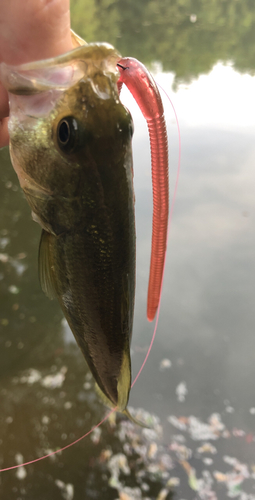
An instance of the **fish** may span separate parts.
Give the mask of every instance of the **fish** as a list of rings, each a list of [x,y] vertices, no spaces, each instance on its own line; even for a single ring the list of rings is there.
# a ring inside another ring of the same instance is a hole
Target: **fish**
[[[135,293],[135,255],[136,247],[132,150],[133,122],[130,113],[120,100],[117,84],[120,76],[117,64],[124,61],[114,47],[105,43],[88,44],[72,31],[73,50],[55,58],[14,67],[1,63],[0,68],[0,79],[9,93],[10,112],[9,127],[11,161],[31,210],[33,219],[42,227],[38,261],[39,277],[43,291],[50,299],[57,298],[67,321],[94,377],[98,391],[106,404],[136,421],[129,413],[127,407],[131,384],[130,342],[132,337]]]

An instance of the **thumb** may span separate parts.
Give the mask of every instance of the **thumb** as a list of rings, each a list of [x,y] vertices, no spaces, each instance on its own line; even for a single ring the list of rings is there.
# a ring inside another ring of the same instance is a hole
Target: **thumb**
[[[1,0],[0,23],[0,63],[4,62],[11,65],[17,65],[36,60],[44,59],[57,56],[72,49],[72,45],[70,27],[70,7],[69,0],[26,0],[24,3],[19,0]],[[9,115],[8,99],[8,95],[0,82],[0,148],[8,144],[8,120],[5,118]]]
[[[1,0],[0,25],[0,60],[12,65],[22,64],[28,62],[57,56],[72,49],[70,29],[70,19],[69,0],[26,0],[24,3],[19,0]]]

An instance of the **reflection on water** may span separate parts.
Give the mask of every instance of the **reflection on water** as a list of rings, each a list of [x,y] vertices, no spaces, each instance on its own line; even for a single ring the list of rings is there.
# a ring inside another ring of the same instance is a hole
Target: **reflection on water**
[[[116,46],[123,56],[130,56],[135,57],[148,65],[157,61],[161,63],[164,71],[173,71],[176,83],[183,81],[189,82],[202,73],[208,73],[219,60],[225,63],[232,61],[236,69],[242,72],[254,72],[255,66],[254,50],[255,42],[255,11],[253,2],[249,0],[215,0],[209,3],[202,0],[167,0],[124,0],[120,2],[88,0],[84,10],[84,0],[71,0],[72,27],[89,42],[96,41],[106,41]]]
[[[155,432],[142,430],[121,417],[102,425],[98,431],[63,453],[24,468],[0,474],[1,499],[76,500],[100,498],[125,500],[142,498],[164,500],[173,497],[183,499],[223,499],[227,497],[254,500],[255,448],[255,398],[254,275],[255,263],[254,180],[255,148],[254,77],[238,75],[230,66],[217,65],[209,75],[179,89],[173,96],[180,122],[182,137],[182,170],[170,236],[161,313],[156,341],[145,369],[131,393],[130,405],[155,414]],[[83,358],[72,337],[56,301],[49,301],[41,291],[37,276],[37,253],[40,229],[33,221],[9,162],[8,151],[4,149],[1,153],[0,206],[0,385],[1,402],[0,423],[0,467],[6,467],[32,459],[65,445],[81,436],[104,416],[105,411],[94,392],[92,380]],[[133,374],[137,373],[150,341],[153,325],[147,323],[145,316],[150,244],[151,196],[148,141],[146,127],[136,106],[125,92],[123,98],[132,111],[135,123],[134,155],[138,244],[137,257],[137,294],[132,352]],[[176,173],[178,144],[173,112],[166,100],[167,119],[170,141],[170,179],[172,192]],[[158,74],[156,78],[169,92],[174,75]]]

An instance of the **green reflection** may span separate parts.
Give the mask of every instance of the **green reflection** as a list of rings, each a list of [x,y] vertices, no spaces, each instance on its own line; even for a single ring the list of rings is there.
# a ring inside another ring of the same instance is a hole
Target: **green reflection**
[[[72,28],[89,42],[94,41],[106,41],[113,44],[124,56],[131,56],[137,58],[147,65],[156,61],[161,62],[165,71],[171,71],[175,73],[176,81],[189,81],[200,74],[209,72],[215,63],[220,60],[224,62],[232,61],[236,69],[253,73],[255,66],[255,15],[254,2],[250,0],[223,1],[217,0],[210,2],[202,0],[132,0],[125,1],[121,0],[114,2],[110,0],[87,0],[85,9],[83,0],[71,0],[71,10]]]

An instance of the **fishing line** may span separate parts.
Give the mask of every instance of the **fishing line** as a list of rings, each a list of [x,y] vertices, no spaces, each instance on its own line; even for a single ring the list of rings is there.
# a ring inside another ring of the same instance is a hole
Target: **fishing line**
[[[103,423],[112,413],[116,411],[117,407],[113,409],[103,418],[103,419],[85,434],[77,439],[71,443],[60,449],[51,452],[43,456],[24,463],[1,469],[0,468],[0,472],[8,471],[9,470],[18,468],[24,466],[26,466],[44,459],[54,455],[61,452],[74,445],[86,437]]]
[[[88,436],[96,429],[100,427],[102,423],[106,421],[109,417],[112,414],[118,409],[115,407],[97,424],[91,428],[88,432],[74,441],[58,450],[53,451],[45,455],[27,462],[21,464],[17,464],[6,468],[0,469],[0,472],[2,472],[23,467],[42,460],[61,452],[71,447],[79,442]],[[170,207],[168,227],[167,234],[167,246],[168,242],[171,222],[176,198],[179,179],[181,159],[181,139],[180,128],[178,119],[176,111],[172,101],[165,90],[161,85],[157,83],[158,86],[165,94],[170,103],[174,113],[177,126],[179,147],[178,152],[178,163],[176,179],[172,201]],[[146,363],[153,345],[158,325],[160,311],[161,301],[161,295],[163,283],[163,278],[162,280],[160,292],[160,296],[152,338],[146,355],[144,360],[133,382],[132,383],[131,388],[135,385]],[[166,261],[166,254],[165,252],[163,271],[163,277],[164,277]]]

